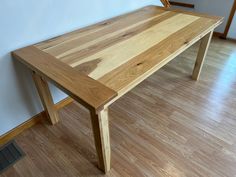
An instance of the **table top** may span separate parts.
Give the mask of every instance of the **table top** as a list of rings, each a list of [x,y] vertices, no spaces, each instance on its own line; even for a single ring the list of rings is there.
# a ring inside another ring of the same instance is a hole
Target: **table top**
[[[116,18],[82,29],[61,36],[35,45],[39,49],[44,51],[78,70],[118,92],[145,73],[174,53],[190,43],[194,39],[205,32],[213,29],[219,22],[222,18],[214,17],[210,17],[194,14],[188,14],[175,11],[167,11],[166,9],[153,6],[149,6],[129,14]]]
[[[66,64],[74,68],[74,70],[78,71],[101,83],[119,94],[123,94],[132,87],[136,85],[175,57],[215,28],[222,22],[223,18],[219,17],[205,15],[177,10],[170,10],[165,8],[154,6],[148,6],[130,13],[107,20],[60,36],[34,45],[37,49]],[[33,60],[31,65],[35,65]]]

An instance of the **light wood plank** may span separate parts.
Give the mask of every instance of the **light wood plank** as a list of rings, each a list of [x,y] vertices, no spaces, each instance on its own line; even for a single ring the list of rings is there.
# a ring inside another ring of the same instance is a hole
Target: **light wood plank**
[[[107,73],[113,70],[123,64],[127,62],[131,59],[147,50],[158,43],[163,40],[170,35],[190,24],[198,19],[198,17],[191,16],[179,14],[156,25],[133,37],[129,39],[112,46],[97,53],[84,59],[74,63],[71,66],[75,67],[81,64],[91,62],[95,60],[99,60],[96,68],[88,75],[94,79],[98,79]]]
[[[38,93],[41,99],[41,101],[47,114],[50,121],[52,125],[53,125],[59,122],[59,118],[57,112],[57,111],[53,102],[53,101],[48,85],[46,80],[45,80],[34,72],[32,72],[32,74],[36,87],[38,91]]]
[[[178,14],[174,12],[166,12],[160,14],[156,16],[151,20],[143,23],[137,23],[141,25],[132,25],[131,27],[123,28],[120,30],[107,34],[105,33],[99,36],[93,38],[89,35],[87,39],[91,41],[86,43],[82,40],[80,40],[80,42],[84,42],[81,46],[79,43],[77,47],[77,44],[76,47],[72,47],[72,50],[67,55],[57,58],[64,62],[70,65],[76,62],[99,52],[118,43],[123,41],[128,40],[134,36],[163,21],[168,19],[169,18],[174,16]],[[87,46],[87,48],[84,47]],[[73,50],[76,49],[78,50]]]
[[[187,27],[170,36],[165,40],[164,40],[155,46],[136,57],[112,71],[108,73],[99,79],[100,82],[117,91],[118,95],[121,96],[148,77],[174,58],[200,39],[209,32],[209,29],[205,29],[205,25],[209,23],[208,19],[204,20],[200,19]],[[198,31],[200,35],[196,36],[192,35]],[[215,24],[212,22],[212,29],[215,29]],[[113,99],[112,101],[106,105],[108,105],[114,101]],[[179,35],[182,38],[178,38]]]
[[[95,144],[97,152],[98,159],[99,161],[98,165],[100,169],[106,173],[110,170],[111,156],[110,138],[109,131],[109,125],[108,112],[108,108],[105,109],[98,112],[91,111],[91,119],[94,137]]]
[[[67,56],[81,50],[105,40],[110,38],[119,34],[122,34],[127,31],[138,26],[146,23],[151,21],[152,20],[159,18],[171,12],[166,12],[164,11],[160,13],[156,13],[156,15],[150,16],[147,17],[142,19],[141,17],[139,20],[137,16],[134,24],[134,21],[127,20],[123,21],[118,21],[115,23],[108,25],[106,25],[106,28],[102,28],[98,31],[96,31],[90,35],[80,36],[80,33],[75,37],[70,40],[71,41],[62,42],[55,46],[53,46],[44,50],[46,52],[58,58],[63,61],[67,59],[69,57],[65,57]]]
[[[142,22],[143,20],[147,20],[157,15],[160,15],[167,11],[164,9],[157,9],[148,7],[144,7],[135,11],[124,14],[121,15],[98,23],[74,31],[54,38],[46,41],[41,42],[35,45],[35,46],[41,50],[47,51],[51,54],[53,54],[50,49],[56,48],[67,43],[69,43],[82,38],[90,36],[90,40],[92,40],[97,37],[97,34],[103,35],[110,32],[124,28],[128,27],[127,26]],[[78,45],[78,43],[75,44]]]
[[[198,80],[201,72],[204,61],[207,54],[208,49],[210,44],[213,33],[213,31],[212,31],[210,32],[209,32],[206,36],[202,38],[198,53],[194,68],[192,75],[192,77],[194,80]]]
[[[167,62],[172,60],[176,56],[198,40],[204,35],[219,25],[222,21],[222,17],[214,17],[202,14],[173,10],[168,10],[164,8],[153,6],[149,6],[144,8],[123,16],[110,20],[105,21],[101,24],[94,25],[88,28],[88,33],[86,33],[86,28],[71,34],[61,36],[48,42],[52,44],[48,46],[47,41],[35,46],[43,49],[44,52],[48,52],[56,58],[73,67],[77,70],[94,79],[99,81],[108,87],[116,91],[123,94],[131,89],[130,85],[134,85],[139,83],[148,76],[155,71]],[[156,62],[149,62],[149,58],[156,58]],[[144,57],[147,60],[139,60]],[[47,45],[46,49],[41,46]],[[167,47],[167,52],[163,50]],[[137,66],[133,66],[134,62]],[[148,59],[145,55],[149,56]],[[172,42],[174,39],[176,42]],[[68,35],[70,36],[68,40]]]

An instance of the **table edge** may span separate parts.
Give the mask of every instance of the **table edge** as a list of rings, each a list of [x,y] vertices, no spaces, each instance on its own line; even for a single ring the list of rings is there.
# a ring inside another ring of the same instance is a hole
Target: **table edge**
[[[27,47],[16,50],[11,53],[13,58],[16,59],[41,76],[50,81],[67,94],[74,99],[86,107],[90,109],[94,109],[97,111],[103,109],[103,106],[117,96],[117,92],[108,87],[96,80],[95,80],[88,76],[76,70],[70,66],[60,61],[53,56],[47,53],[42,51],[32,45]],[[50,73],[49,69],[53,69],[56,73]],[[60,79],[57,74],[61,74],[63,77],[63,79]],[[72,85],[76,83],[76,87]],[[48,59],[51,62],[47,62]]]

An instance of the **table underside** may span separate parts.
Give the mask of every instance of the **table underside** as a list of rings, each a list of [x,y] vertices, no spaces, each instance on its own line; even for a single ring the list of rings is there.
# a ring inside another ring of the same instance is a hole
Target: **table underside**
[[[217,26],[219,22],[219,18],[213,17],[209,18],[205,16],[187,13],[182,13],[174,11],[169,11],[163,8],[153,6],[149,6],[137,11],[108,20],[52,39],[34,45],[39,49],[55,57],[59,60],[69,65],[75,69],[87,75],[119,93],[142,78],[155,71],[157,67],[160,67],[180,53],[186,48],[191,45]]]

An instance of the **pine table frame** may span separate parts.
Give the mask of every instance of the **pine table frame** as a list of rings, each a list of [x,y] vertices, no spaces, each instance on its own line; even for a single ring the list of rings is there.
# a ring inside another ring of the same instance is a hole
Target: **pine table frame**
[[[111,152],[109,132],[109,122],[108,109],[110,105],[120,97],[177,56],[200,39],[201,43],[192,76],[194,80],[198,80],[214,29],[223,22],[223,18],[212,16],[175,10],[154,6],[148,6],[130,13],[113,18],[85,28],[80,29],[46,41],[17,50],[12,53],[13,57],[27,66],[32,72],[33,78],[44,107],[52,124],[56,124],[59,120],[47,82],[48,81],[53,83],[76,101],[90,110],[91,119],[98,159],[98,167],[106,173],[110,170]]]

